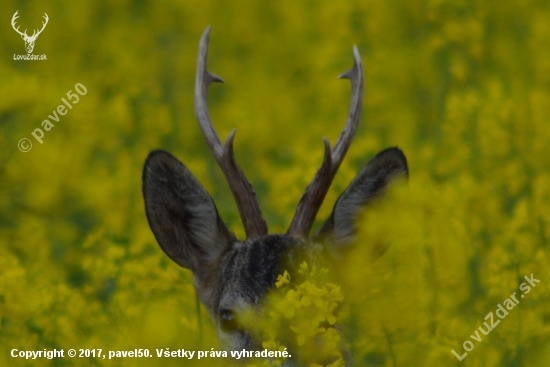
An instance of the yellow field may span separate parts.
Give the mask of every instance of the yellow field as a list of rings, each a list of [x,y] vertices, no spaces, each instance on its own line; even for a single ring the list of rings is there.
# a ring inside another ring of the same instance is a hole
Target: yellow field
[[[353,65],[352,48],[356,43],[365,67],[365,98],[359,131],[317,217],[317,226],[327,218],[337,197],[366,162],[384,147],[399,146],[407,156],[410,170],[409,186],[397,188],[386,202],[364,213],[356,253],[342,273],[344,305],[336,317],[345,327],[348,346],[358,366],[423,366],[544,367],[550,365],[550,3],[542,1],[470,1],[462,0],[372,1],[157,1],[138,0],[25,2],[5,0],[0,10],[0,366],[134,366],[211,365],[212,360],[157,358],[155,348],[209,350],[217,347],[215,329],[204,308],[198,309],[191,273],[174,265],[159,248],[147,223],[141,189],[141,171],[149,150],[165,148],[184,162],[212,195],[222,217],[240,239],[245,235],[232,196],[201,135],[192,109],[198,41],[205,28],[211,24],[209,69],[226,81],[210,86],[209,105],[214,124],[223,140],[236,126],[235,151],[239,163],[255,188],[271,233],[285,232],[303,191],[322,162],[324,135],[333,145],[345,123],[350,93],[349,82],[335,78]],[[156,356],[148,359],[71,358],[26,360],[9,356],[13,350],[56,349],[149,350]],[[17,24],[30,35],[48,13],[49,22],[37,39],[33,54],[48,56],[42,61],[13,60],[26,53],[24,42],[9,23],[17,9]],[[515,292],[520,302],[479,342],[470,337]],[[374,263],[368,259],[369,248],[390,245],[388,252]],[[530,274],[541,281],[520,299],[520,286]],[[62,114],[56,111],[76,92],[79,100]],[[463,356],[465,340],[474,346],[461,361],[451,351]],[[86,94],[77,94],[77,82],[86,88]]]

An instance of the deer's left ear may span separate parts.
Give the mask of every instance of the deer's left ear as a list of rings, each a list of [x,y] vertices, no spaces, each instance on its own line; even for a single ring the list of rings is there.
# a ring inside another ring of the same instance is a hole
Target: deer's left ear
[[[322,227],[315,237],[329,243],[333,250],[343,249],[353,241],[356,230],[355,223],[363,209],[380,196],[391,181],[399,177],[408,177],[408,168],[406,158],[400,149],[396,148],[388,148],[378,154],[370,161],[366,165],[354,179],[338,199],[334,207],[331,215]]]
[[[199,278],[208,273],[213,265],[231,245],[236,240],[219,216],[214,202],[200,183],[183,163],[166,151],[152,151],[146,161],[143,173],[143,192],[148,222],[161,248],[174,262],[183,267],[190,269]]]

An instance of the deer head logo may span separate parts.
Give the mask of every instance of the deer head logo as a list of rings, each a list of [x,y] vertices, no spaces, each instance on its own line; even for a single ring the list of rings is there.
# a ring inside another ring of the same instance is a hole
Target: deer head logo
[[[19,31],[19,26],[16,27],[16,20],[19,16],[18,15],[18,10],[13,16],[11,23],[13,28],[17,33],[21,35],[25,43],[25,47],[28,54],[32,53],[34,48],[35,42],[37,38],[45,28],[47,24],[49,19],[47,14],[45,12],[44,19],[45,20],[42,24],[42,28],[39,30],[34,30],[32,35],[30,36],[27,35],[26,30],[23,32]]]

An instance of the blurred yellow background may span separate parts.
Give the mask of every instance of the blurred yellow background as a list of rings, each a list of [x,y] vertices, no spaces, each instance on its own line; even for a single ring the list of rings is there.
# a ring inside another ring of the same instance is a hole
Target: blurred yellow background
[[[350,96],[350,84],[335,77],[352,66],[352,45],[357,44],[365,67],[365,98],[360,128],[318,216],[319,224],[327,217],[338,196],[369,158],[388,146],[399,146],[407,156],[410,169],[409,188],[391,197],[390,204],[364,214],[358,245],[380,241],[392,243],[388,253],[372,265],[360,257],[346,268],[355,292],[343,295],[347,304],[339,317],[347,329],[348,344],[358,366],[548,366],[550,362],[550,159],[550,4],[545,1],[469,1],[463,0],[374,1],[163,1],[131,0],[101,1],[3,1],[0,15],[0,366],[65,366],[192,365],[197,362],[174,359],[128,360],[71,359],[26,361],[9,357],[11,349],[100,348],[107,350],[143,348],[215,348],[215,330],[204,309],[198,312],[191,274],[172,263],[160,250],[147,224],[141,190],[141,168],[150,149],[167,149],[185,163],[212,195],[222,217],[241,239],[244,235],[232,196],[200,133],[192,108],[198,41],[206,26],[212,25],[208,68],[227,83],[210,87],[208,107],[221,140],[236,126],[235,150],[238,161],[255,188],[272,234],[285,231],[302,193],[322,161],[324,135],[334,144],[345,122]],[[541,282],[460,362],[450,351],[464,354],[463,343],[485,320],[531,274]],[[47,61],[14,61],[14,55],[26,54],[23,41],[9,22],[18,9],[20,30],[38,29],[46,12],[50,21],[37,39],[33,54],[47,54]],[[88,90],[39,142],[31,135],[79,82]],[[32,149],[25,153],[17,148],[22,138],[32,141]]]

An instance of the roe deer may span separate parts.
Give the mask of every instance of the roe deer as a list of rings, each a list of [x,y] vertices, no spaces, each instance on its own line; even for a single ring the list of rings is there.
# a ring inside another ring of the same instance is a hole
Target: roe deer
[[[252,331],[239,324],[239,313],[246,309],[259,309],[268,292],[273,288],[278,275],[287,269],[297,269],[303,258],[314,259],[325,253],[331,256],[339,254],[352,243],[356,229],[354,222],[363,209],[382,193],[391,180],[399,176],[409,176],[405,155],[397,148],[389,148],[379,153],[362,169],[335,203],[332,213],[318,232],[310,238],[309,234],[316,215],[357,130],[362,106],[363,90],[363,67],[357,48],[353,49],[354,61],[353,68],[339,77],[351,79],[352,93],[349,113],[346,124],[334,147],[324,138],[325,153],[323,163],[302,197],[286,234],[269,234],[253,189],[235,160],[233,149],[235,130],[230,133],[223,146],[209,116],[206,98],[208,85],[213,82],[222,82],[221,78],[208,72],[206,68],[210,26],[203,34],[199,46],[195,91],[195,113],[206,142],[225,176],[235,199],[246,234],[246,239],[241,241],[232,234],[222,220],[211,197],[187,167],[165,150],[152,151],[145,162],[143,174],[143,192],[148,222],[162,250],[177,264],[192,271],[197,294],[216,324],[221,347],[227,350],[261,350],[261,339]],[[297,362],[287,361],[285,365],[292,365]]]

